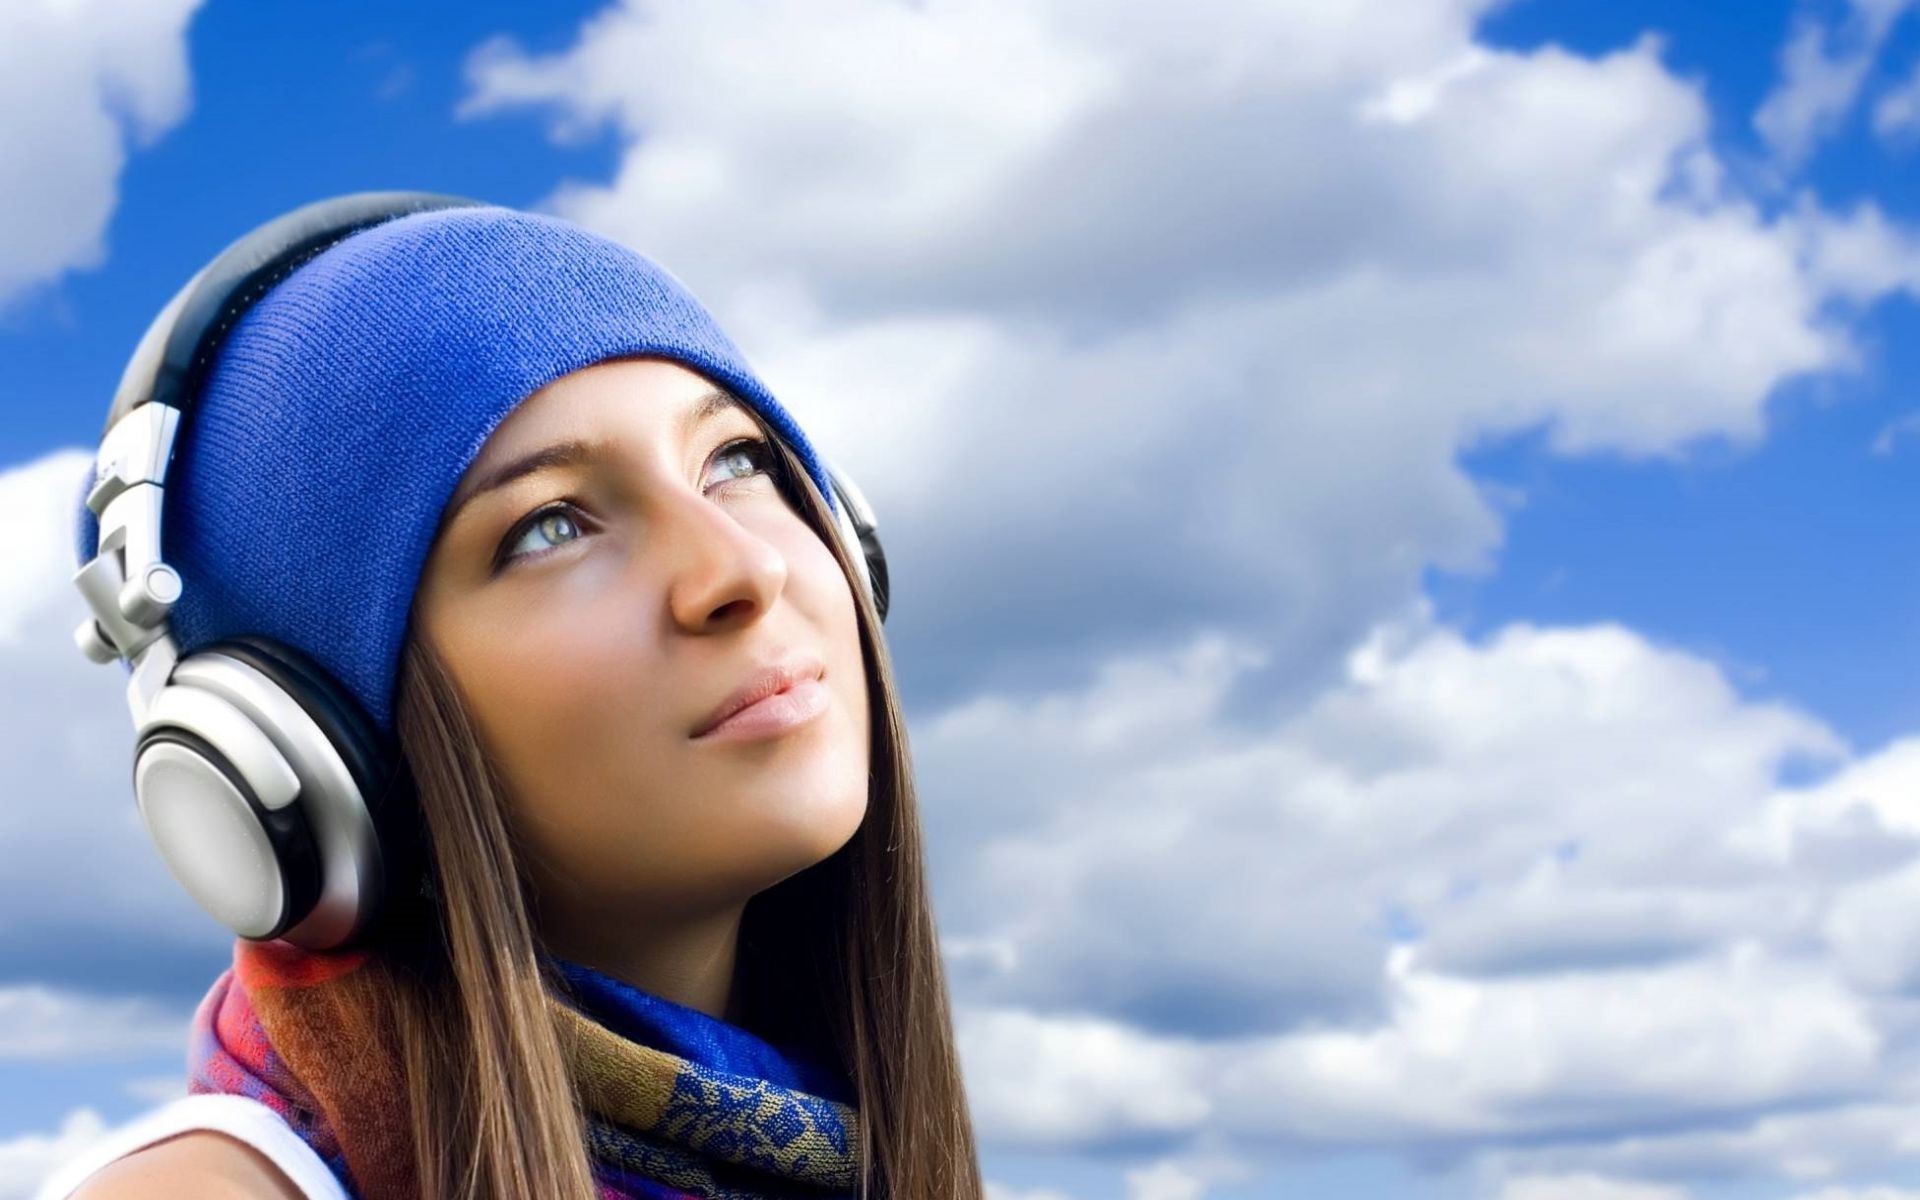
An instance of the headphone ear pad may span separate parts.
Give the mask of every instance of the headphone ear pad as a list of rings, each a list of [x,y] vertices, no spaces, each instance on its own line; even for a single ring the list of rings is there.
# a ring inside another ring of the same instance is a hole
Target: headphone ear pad
[[[374,829],[382,862],[382,893],[418,867],[420,844],[419,827],[403,788],[397,746],[379,732],[361,706],[334,677],[309,656],[285,644],[255,635],[235,635],[205,648],[229,655],[264,673],[296,701],[327,737],[351,775]]]
[[[182,725],[160,722],[141,734],[134,749],[133,782],[142,821],[172,874],[206,910],[241,936],[263,941],[280,935],[311,910],[320,895],[322,867],[310,826],[295,802],[272,809],[263,804],[227,752],[213,741]]]

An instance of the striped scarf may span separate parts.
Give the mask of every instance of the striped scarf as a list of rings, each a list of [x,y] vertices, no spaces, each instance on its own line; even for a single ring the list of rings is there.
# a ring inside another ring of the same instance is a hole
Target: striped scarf
[[[640,990],[586,967],[555,959],[574,995],[551,999],[570,1073],[588,1114],[588,1144],[601,1200],[828,1200],[853,1194],[859,1117],[847,1078],[808,1053],[780,1048],[736,1025]],[[418,1192],[396,1037],[361,967],[368,952],[313,954],[285,942],[236,939],[233,966],[219,976],[196,1009],[189,1054],[189,1092],[241,1094],[262,1102],[288,1122],[357,1200],[414,1200]]]

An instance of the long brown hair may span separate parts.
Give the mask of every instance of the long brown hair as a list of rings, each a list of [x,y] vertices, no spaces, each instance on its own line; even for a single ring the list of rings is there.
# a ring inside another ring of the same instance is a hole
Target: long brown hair
[[[594,1200],[581,1104],[570,1080],[547,999],[565,983],[542,970],[535,900],[521,865],[507,793],[449,673],[411,621],[398,680],[396,724],[408,782],[416,794],[423,846],[421,888],[400,887],[373,940],[377,1002],[390,1006],[407,1080],[412,1144],[421,1196],[476,1200],[527,1197]],[[819,491],[791,449],[754,414],[773,447],[780,490],[836,556],[854,594],[870,699],[870,793],[863,824],[839,852],[751,898],[742,917],[737,982],[742,1020],[757,1032],[830,1046],[856,1089],[861,1177],[857,1196],[877,1200],[981,1200],[982,1187],[928,886],[907,736],[879,619],[858,578]]]

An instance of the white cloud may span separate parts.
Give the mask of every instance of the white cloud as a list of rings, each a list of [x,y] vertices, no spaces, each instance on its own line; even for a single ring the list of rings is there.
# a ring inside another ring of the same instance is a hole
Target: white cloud
[[[1060,1145],[1145,1134],[1181,1133],[1199,1128],[1210,1113],[1210,1102],[1203,1089],[1204,1057],[1200,1047],[1175,1040],[1149,1038],[1120,1024],[1096,1018],[1042,1018],[1026,1012],[969,1007],[956,1014],[956,1031],[969,1082],[969,1098],[984,1133],[1002,1144]]]
[[[1837,1185],[1846,1178],[1870,1177],[1908,1166],[1920,1152],[1920,1108],[1911,1096],[1910,1047],[1885,1071],[1888,1098],[1753,1115],[1752,1119],[1670,1129],[1651,1129],[1614,1138],[1507,1148],[1484,1156],[1487,1169],[1509,1175],[1590,1171],[1637,1177],[1704,1175],[1777,1179],[1809,1185]]]
[[[27,1200],[48,1174],[105,1134],[108,1127],[100,1114],[90,1108],[80,1108],[69,1113],[62,1121],[58,1130],[51,1134],[26,1133],[0,1142],[0,1200]]]
[[[1837,958],[1853,981],[1866,991],[1920,993],[1920,929],[1913,916],[1920,911],[1920,868],[1910,865],[1895,873],[1866,881],[1844,890],[1835,900],[1826,917],[1824,930]]]
[[[122,1086],[123,1093],[135,1100],[151,1105],[159,1105],[187,1094],[187,1080],[182,1074],[157,1076],[144,1076],[127,1080]]]
[[[1329,1029],[1205,1041],[1156,1035],[1082,1017],[1041,1017],[1005,1010],[961,1009],[962,1050],[979,1127],[993,1145],[1073,1147],[1146,1136],[1239,1138],[1251,1145],[1281,1137],[1315,1145],[1486,1144],[1649,1128],[1726,1116],[1738,1121],[1767,1106],[1829,1102],[1876,1086],[1883,1042],[1864,1005],[1816,967],[1784,961],[1748,944],[1706,959],[1671,966],[1486,981],[1444,976],[1418,969],[1404,951],[1391,959],[1389,1017],[1378,1027],[1353,1032]]]
[[[0,507],[14,524],[8,534],[10,569],[0,575],[0,676],[9,681],[0,712],[0,840],[7,867],[0,881],[0,984],[49,977],[93,990],[184,990],[191,975],[211,981],[203,965],[222,966],[232,939],[174,882],[141,827],[129,781],[133,739],[123,666],[91,664],[75,648],[71,631],[90,612],[70,581],[74,570],[73,521],[88,455],[64,450],[0,472]]]
[[[98,268],[106,257],[105,233],[116,205],[128,145],[147,146],[185,117],[191,99],[185,28],[201,0],[148,0],[132,5],[103,0],[17,0],[0,6],[0,168],[0,177],[32,184],[5,188],[0,210],[0,309],[34,285],[50,282],[67,270]]]
[[[1805,265],[1822,290],[1835,297],[1863,304],[1897,291],[1920,296],[1920,245],[1912,230],[1889,221],[1878,205],[1870,200],[1859,200],[1847,214],[1821,216],[1810,196],[1802,194],[1799,205],[1807,233]]]
[[[1689,1193],[1681,1188],[1613,1179],[1590,1174],[1563,1176],[1526,1176],[1507,1181],[1499,1194],[1499,1200],[1687,1200]]]
[[[1015,1189],[988,1179],[984,1186],[986,1200],[1073,1200],[1068,1194],[1054,1189],[1046,1188],[1030,1190]]]
[[[71,608],[51,585],[72,575],[75,553],[74,518],[83,481],[92,457],[69,449],[0,471],[0,510],[8,514],[7,543],[10,569],[0,576],[0,653],[20,653],[31,648],[30,624],[34,635],[41,633],[46,611],[52,608]]]
[[[1899,442],[1904,439],[1920,437],[1920,412],[1906,414],[1896,418],[1883,427],[1871,443],[1870,452],[1879,458],[1894,453]]]
[[[915,752],[927,775],[932,843],[942,849],[947,926],[969,951],[953,964],[977,996],[1050,1009],[1093,1010],[1171,1030],[1252,1032],[1379,1013],[1386,934],[1395,913],[1419,928],[1425,962],[1449,972],[1500,973],[1661,962],[1756,933],[1788,940],[1814,933],[1793,868],[1818,848],[1852,847],[1831,870],[1846,880],[1911,857],[1917,844],[1897,830],[1828,831],[1826,818],[1804,817],[1800,834],[1743,832],[1767,810],[1783,762],[1840,757],[1844,745],[1818,722],[1779,706],[1743,702],[1714,666],[1613,627],[1558,631],[1514,625],[1478,645],[1416,621],[1383,629],[1348,658],[1346,681],[1273,724],[1235,720],[1225,705],[1240,675],[1265,660],[1243,646],[1208,636],[1178,653],[1113,661],[1085,688],[1022,701],[989,696],[920,724]]]
[[[1241,1049],[1223,1068],[1221,1111],[1252,1130],[1270,1122],[1316,1139],[1382,1141],[1646,1127],[1672,1120],[1857,1094],[1876,1085],[1882,1041],[1864,1005],[1822,970],[1777,959],[1747,944],[1706,959],[1662,967],[1492,980],[1450,978],[1419,971],[1405,949],[1389,962],[1393,988],[1390,1025],[1362,1032],[1306,1032]]]
[[[33,985],[0,986],[0,1060],[38,1059],[59,1060],[181,1050],[186,1046],[190,1013],[138,998],[103,997]]]
[[[1897,147],[1910,145],[1916,134],[1920,134],[1920,64],[1916,64],[1905,78],[1882,93],[1876,101],[1872,113],[1874,129],[1882,138]]]
[[[1857,755],[1821,723],[1782,705],[1742,699],[1719,666],[1612,626],[1548,630],[1517,623],[1473,642],[1415,618],[1380,630],[1347,657],[1345,681],[1273,723],[1230,721],[1221,700],[1262,655],[1215,636],[1177,651],[1113,660],[1086,686],[1028,699],[982,696],[915,727],[976,1118],[988,1145],[1063,1148],[1218,1135],[1243,1145],[1454,1147],[1550,1180],[1593,1174],[1652,1188],[1703,1168],[1825,1178],[1920,1150],[1897,1116],[1916,1050],[1903,1000],[1907,920],[1893,920],[1920,846],[1920,739]],[[1777,783],[1787,763],[1828,768],[1803,787]]]
[[[681,276],[717,313],[824,449],[858,478],[877,508],[901,585],[890,633],[916,646],[943,699],[1053,671],[1214,626],[1274,651],[1244,700],[1298,703],[1337,669],[1336,655],[1417,595],[1423,569],[1486,570],[1499,548],[1505,498],[1463,474],[1459,453],[1483,438],[1538,428],[1557,453],[1681,458],[1703,437],[1751,444],[1764,435],[1768,396],[1785,379],[1855,365],[1860,352],[1830,302],[1868,303],[1913,279],[1840,254],[1874,232],[1812,204],[1770,217],[1729,179],[1713,149],[1702,91],[1667,68],[1653,36],[1604,56],[1493,49],[1473,37],[1484,3],[1211,0],[1172,22],[1142,3],[777,2],[608,6],[557,54],[494,38],[469,59],[469,118],[538,106],[562,137],[611,126],[626,144],[612,177],[558,187],[546,206],[640,247]]]
[[[1213,1148],[1206,1148],[1154,1161],[1125,1171],[1127,1200],[1204,1200],[1218,1184],[1242,1183],[1251,1178],[1253,1173],[1248,1163]]]
[[[1809,157],[1819,141],[1832,135],[1851,111],[1890,31],[1912,4],[1912,0],[1849,0],[1845,14],[1827,23],[1803,8],[1780,55],[1781,77],[1754,115],[1754,125],[1784,166],[1795,168]]]

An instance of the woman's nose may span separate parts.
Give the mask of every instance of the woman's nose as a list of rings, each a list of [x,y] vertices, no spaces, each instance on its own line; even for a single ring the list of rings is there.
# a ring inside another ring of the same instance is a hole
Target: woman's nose
[[[789,565],[779,548],[708,498],[691,493],[676,499],[661,519],[667,532],[657,548],[668,557],[670,605],[675,621],[690,632],[710,632],[719,625],[749,623],[767,613],[785,585]]]

